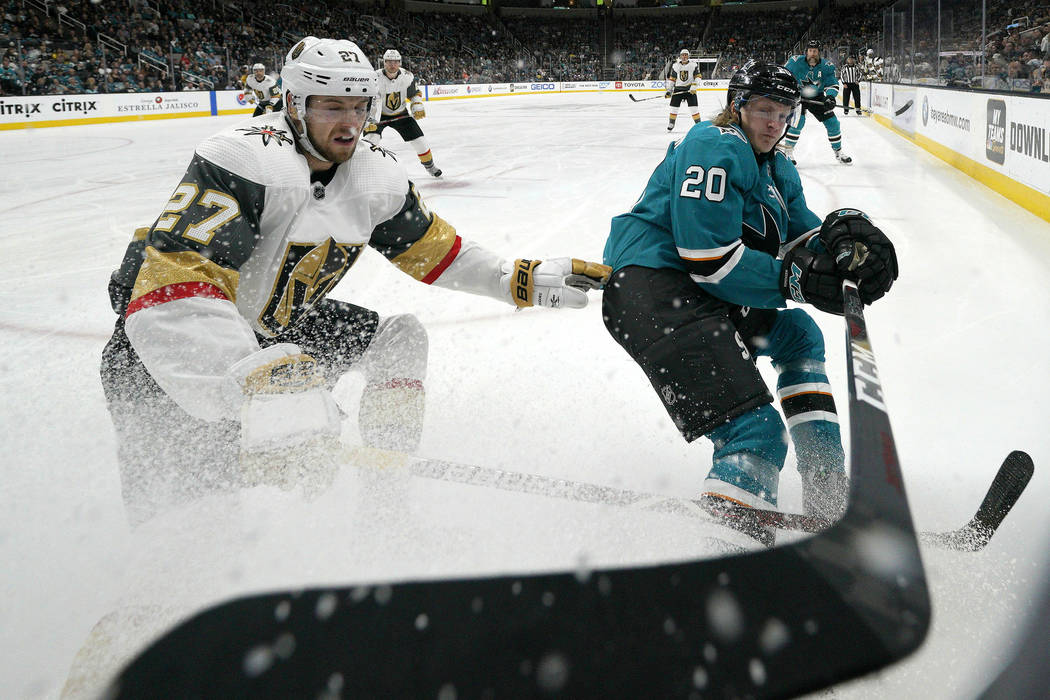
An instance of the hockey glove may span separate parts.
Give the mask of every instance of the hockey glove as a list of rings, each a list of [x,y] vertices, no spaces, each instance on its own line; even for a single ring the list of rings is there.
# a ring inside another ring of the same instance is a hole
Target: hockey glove
[[[664,98],[666,99],[670,99],[672,94],[673,93],[669,90],[668,89],[665,93]]]
[[[856,209],[840,209],[830,213],[823,222],[819,236],[827,251],[833,256],[840,275],[858,282],[859,293],[863,303],[870,304],[886,294],[898,276],[898,264],[893,244],[880,229],[874,226],[866,214]]]
[[[836,107],[836,100],[834,96],[830,96],[826,95],[823,100],[823,106],[825,114],[833,114]]]
[[[421,120],[426,116],[424,107],[421,105],[413,105],[412,116],[417,120]]]
[[[296,345],[283,343],[258,351],[236,363],[226,374],[242,391],[241,418],[241,465],[245,485],[270,484],[289,489],[300,483],[328,480],[333,474],[338,454],[341,414],[331,395],[324,385],[323,376],[312,357],[301,353]]]
[[[787,252],[782,262],[779,284],[780,290],[786,299],[791,299],[799,303],[808,303],[825,312],[843,316],[842,278],[836,268],[834,259],[826,253],[817,253],[800,244]]]
[[[508,262],[502,263],[501,288],[519,308],[533,306],[583,308],[587,305],[587,291],[602,288],[611,274],[611,267],[574,258],[557,258],[546,261],[519,259],[512,264]]]

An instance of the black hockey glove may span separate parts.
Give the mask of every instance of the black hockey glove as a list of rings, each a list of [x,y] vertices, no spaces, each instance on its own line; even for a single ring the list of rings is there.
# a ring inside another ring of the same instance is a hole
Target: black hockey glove
[[[823,105],[825,114],[833,114],[836,107],[836,101],[835,97],[831,96],[825,96],[823,100]]]
[[[791,299],[799,303],[808,303],[825,312],[843,316],[842,277],[837,270],[834,259],[826,253],[818,253],[808,249],[803,245],[799,245],[787,252],[783,260],[779,283],[780,290],[786,299]]]
[[[893,244],[880,229],[874,226],[866,214],[856,209],[840,209],[830,213],[824,220],[819,235],[826,249],[833,257],[839,273],[844,277],[858,282],[859,294],[864,304],[871,304],[886,294],[898,276],[898,264]]]

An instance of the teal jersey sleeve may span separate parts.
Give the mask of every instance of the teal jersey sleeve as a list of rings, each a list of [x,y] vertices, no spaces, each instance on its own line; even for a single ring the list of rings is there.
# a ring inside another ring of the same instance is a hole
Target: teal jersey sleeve
[[[795,77],[801,83],[809,70],[809,67],[805,60],[805,57],[801,55],[794,55],[789,58],[785,65],[785,66]]]
[[[712,125],[691,131],[677,148],[674,157],[670,208],[674,244],[685,269],[693,280],[711,294],[732,304],[765,308],[773,308],[785,305],[778,284],[780,263],[769,253],[747,247],[742,239],[743,226],[754,208],[756,191],[765,189],[752,148],[741,132],[735,127],[717,127]]]
[[[821,71],[823,91],[826,96],[835,97],[839,94],[839,84],[834,64],[822,59],[817,68]]]

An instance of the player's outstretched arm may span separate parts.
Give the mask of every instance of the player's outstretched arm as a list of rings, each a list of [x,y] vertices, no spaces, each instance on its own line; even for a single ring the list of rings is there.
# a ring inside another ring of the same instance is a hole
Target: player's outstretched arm
[[[583,308],[587,302],[586,291],[601,288],[611,275],[611,267],[574,258],[556,258],[545,261],[522,259],[511,262],[471,241],[460,237],[453,226],[426,208],[414,186],[410,186],[401,210],[373,230],[369,244],[405,273],[424,283],[490,297],[522,307],[533,306]]]

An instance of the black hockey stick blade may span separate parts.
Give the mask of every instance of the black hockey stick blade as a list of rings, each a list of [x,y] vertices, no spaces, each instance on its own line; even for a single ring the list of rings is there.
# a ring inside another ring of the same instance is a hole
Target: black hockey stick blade
[[[942,533],[924,533],[919,537],[924,543],[933,544],[951,549],[974,552],[982,550],[989,542],[1019,498],[1034,474],[1034,464],[1030,456],[1022,451],[1013,451],[1007,456],[995,477],[976,513],[966,525],[956,530]]]
[[[921,643],[929,623],[929,600],[897,459],[856,289],[845,301],[851,390],[851,489],[849,506],[841,520],[813,537],[744,555],[582,572],[543,573],[362,585],[349,584],[248,596],[214,606],[187,619],[143,651],[116,678],[106,697],[307,697],[345,692],[356,696],[559,697],[785,697],[806,693],[879,669],[907,655]]]
[[[627,93],[630,99],[635,102],[642,102],[656,99],[660,99],[664,96],[659,95],[650,97],[640,98],[635,97],[632,93]]]

